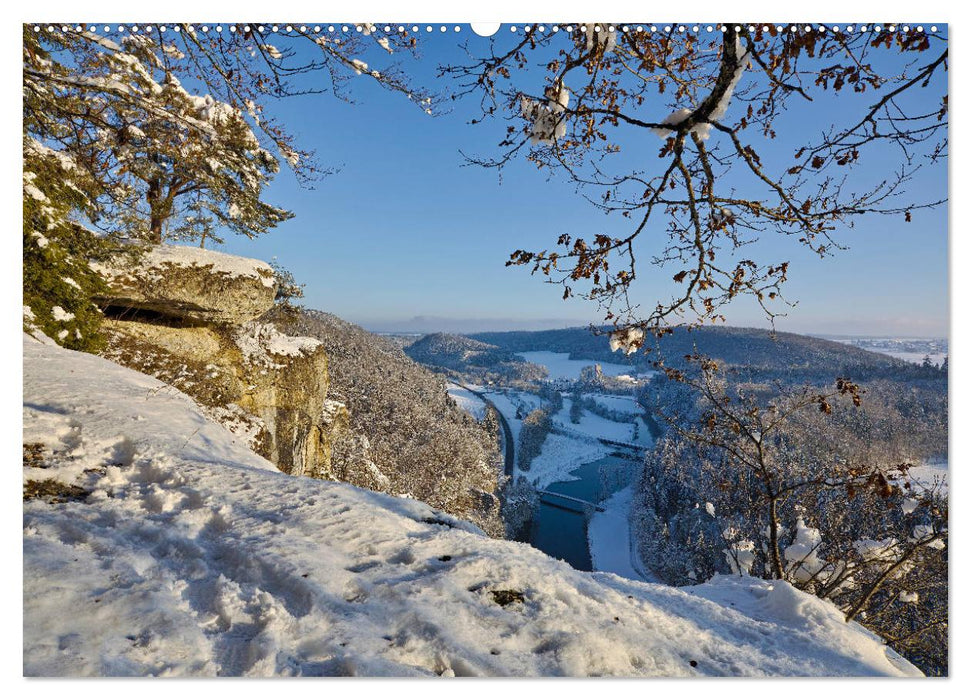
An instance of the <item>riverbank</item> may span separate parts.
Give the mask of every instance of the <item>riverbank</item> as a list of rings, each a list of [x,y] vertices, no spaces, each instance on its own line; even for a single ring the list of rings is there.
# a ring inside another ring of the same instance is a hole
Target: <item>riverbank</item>
[[[655,583],[657,579],[650,575],[639,561],[631,539],[629,518],[633,497],[633,485],[629,485],[615,493],[600,504],[605,510],[593,513],[587,526],[587,537],[593,570],[603,572],[613,573],[629,579]]]

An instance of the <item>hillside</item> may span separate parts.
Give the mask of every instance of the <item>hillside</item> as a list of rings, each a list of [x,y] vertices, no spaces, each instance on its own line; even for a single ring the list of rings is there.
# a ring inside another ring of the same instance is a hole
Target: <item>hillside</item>
[[[512,351],[465,336],[439,333],[424,336],[404,349],[413,360],[424,365],[459,373],[467,379],[478,383],[528,381],[545,378],[546,372],[542,367],[526,362]]]
[[[24,337],[24,674],[30,676],[101,675],[391,675],[607,675],[636,676],[767,675],[918,675],[916,670],[856,624],[844,625],[837,610],[784,584],[728,576],[686,589],[631,582],[612,575],[581,573],[522,544],[488,539],[476,528],[412,499],[395,498],[342,484],[281,474],[222,427],[210,421],[190,398],[162,382],[95,356],[71,351]]]
[[[473,334],[471,338],[513,353],[545,350],[570,354],[570,358],[617,363],[627,363],[648,368],[650,361],[661,355],[669,365],[682,357],[697,350],[729,364],[764,371],[784,371],[792,378],[847,376],[862,378],[917,376],[916,368],[906,362],[850,345],[814,337],[780,332],[773,335],[766,329],[709,326],[691,329],[680,329],[658,341],[650,341],[651,353],[639,353],[626,358],[610,351],[606,336],[596,335],[587,328],[576,328],[547,331],[487,333]]]
[[[277,326],[289,333],[314,338],[321,343],[329,359],[330,396],[348,406],[350,431],[335,440],[331,460],[331,476],[342,481],[393,494],[408,494],[465,519],[471,520],[491,534],[503,536],[496,495],[502,466],[497,446],[497,438],[449,399],[441,378],[412,361],[396,344],[325,312],[309,310],[294,314],[276,313],[270,316]]]

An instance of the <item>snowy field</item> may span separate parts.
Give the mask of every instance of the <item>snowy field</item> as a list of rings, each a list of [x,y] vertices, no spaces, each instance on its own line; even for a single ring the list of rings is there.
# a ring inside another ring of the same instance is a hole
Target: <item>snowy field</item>
[[[455,400],[459,407],[471,415],[478,420],[482,420],[485,416],[486,410],[486,405],[482,399],[474,393],[463,387],[450,382],[447,385],[447,391],[450,397]]]
[[[922,364],[925,357],[929,357],[932,364],[941,365],[948,354],[948,340],[944,338],[929,339],[925,338],[907,338],[849,337],[832,337],[835,342],[846,343],[873,352],[882,354],[916,364]]]
[[[520,430],[522,426],[522,419],[516,417],[517,411],[525,416],[532,410],[541,406],[542,400],[537,395],[526,392],[510,391],[512,390],[500,391],[493,390],[484,392],[493,403],[509,424],[515,444],[518,445]]]
[[[648,447],[652,444],[651,435],[643,420],[639,419],[638,435],[634,439],[634,423],[618,423],[585,411],[579,424],[570,423],[569,415],[572,402],[569,397],[563,397],[563,408],[552,417],[555,428],[560,434],[552,433],[548,435],[542,446],[541,454],[534,459],[528,472],[516,472],[523,474],[538,488],[543,489],[558,481],[570,481],[576,479],[570,474],[579,467],[608,455],[613,449],[599,442],[599,438]],[[516,418],[517,409],[523,415],[542,405],[542,400],[536,395],[525,391],[486,391],[488,397],[507,420],[517,447],[523,420]],[[629,409],[633,404],[633,397],[605,396],[606,400],[614,400],[613,410],[621,410],[619,406],[624,405]]]
[[[187,396],[154,379],[95,357],[24,339],[24,440],[43,444],[43,466],[24,465],[24,482],[52,478],[72,482],[89,492],[57,504],[36,497],[23,504],[23,671],[26,676],[224,675],[529,676],[919,675],[918,671],[857,624],[845,624],[837,608],[782,583],[723,576],[703,586],[682,589],[625,580],[609,574],[579,572],[523,544],[490,539],[472,526],[414,500],[391,497],[341,484],[282,474],[205,416]]]
[[[925,357],[929,357],[932,364],[937,365],[941,365],[949,353],[931,353],[917,352],[895,351],[886,350],[875,348],[866,348],[880,353],[915,364],[922,364]]]
[[[523,475],[538,489],[546,489],[550,484],[563,481],[572,481],[577,478],[570,473],[584,465],[597,460],[609,454],[611,449],[596,440],[578,439],[567,436],[551,433],[547,437],[543,444],[541,454],[534,458],[527,473],[517,470],[517,475]]]
[[[643,414],[644,410],[636,401],[633,396],[616,395],[612,395],[593,393],[584,394],[584,398],[592,400],[601,406],[610,410],[631,415],[639,415]]]
[[[635,371],[631,366],[611,363],[601,363],[591,360],[573,360],[569,358],[569,353],[560,353],[544,351],[517,353],[527,361],[547,368],[550,380],[562,379],[573,380],[579,378],[581,369],[597,364],[601,366],[603,373],[609,376],[630,375]]]
[[[637,419],[637,437],[634,436],[634,423],[612,421],[584,410],[578,424],[571,423],[570,412],[572,405],[572,399],[564,396],[563,407],[553,418],[554,422],[558,429],[572,435],[594,439],[602,438],[618,442],[649,447],[652,443],[650,431],[641,419]]]

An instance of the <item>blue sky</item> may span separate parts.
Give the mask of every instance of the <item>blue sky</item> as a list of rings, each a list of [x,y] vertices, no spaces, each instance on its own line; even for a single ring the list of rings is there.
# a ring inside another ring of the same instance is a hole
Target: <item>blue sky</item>
[[[297,136],[300,146],[315,150],[321,164],[341,169],[309,189],[300,187],[289,172],[282,172],[268,189],[266,200],[295,211],[296,217],[255,241],[233,237],[222,250],[265,259],[274,257],[306,284],[305,306],[322,309],[374,330],[458,330],[557,327],[602,321],[596,307],[579,299],[561,300],[561,288],[544,284],[524,268],[504,267],[511,250],[550,247],[561,233],[582,236],[625,233],[630,223],[618,215],[607,216],[582,199],[563,175],[550,175],[521,159],[508,165],[500,181],[495,171],[466,165],[461,152],[493,156],[505,122],[468,125],[478,114],[476,98],[447,103],[448,112],[431,118],[397,94],[387,93],[362,76],[353,82],[353,105],[327,96],[308,96],[271,104],[271,108]],[[766,260],[791,260],[787,296],[799,303],[776,327],[786,331],[834,334],[939,336],[948,334],[947,209],[914,212],[911,224],[898,217],[875,217],[838,236],[850,248],[822,261],[790,240],[763,240],[757,247]],[[791,113],[779,122],[780,138],[758,147],[764,161],[791,157],[793,140],[786,136],[819,129],[834,109],[849,109],[856,98],[844,96]],[[421,38],[421,60],[402,64],[416,81],[434,87],[437,64],[461,61],[460,40],[481,47],[489,40],[470,35],[466,32]],[[668,293],[671,272],[642,268],[636,298],[647,306]],[[920,200],[946,197],[947,169],[939,167],[922,174],[910,187]],[[728,323],[735,325],[767,325],[753,304],[741,302],[727,308]],[[656,152],[660,142],[651,134],[632,134],[620,159]],[[888,165],[873,157],[858,176],[870,182],[886,177]],[[644,236],[641,259],[657,248]]]

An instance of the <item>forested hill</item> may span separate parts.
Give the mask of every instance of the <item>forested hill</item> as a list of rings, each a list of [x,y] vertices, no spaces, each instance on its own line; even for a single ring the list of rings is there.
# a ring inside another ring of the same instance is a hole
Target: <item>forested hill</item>
[[[546,373],[543,368],[527,362],[515,354],[519,350],[510,350],[462,335],[435,333],[423,337],[406,348],[407,355],[417,362],[428,366],[462,373],[467,378],[484,383],[490,381],[498,381],[535,380],[544,378]]]
[[[730,327],[703,327],[691,329],[680,329],[658,341],[651,341],[653,348],[649,354],[637,353],[626,358],[620,353],[611,353],[606,335],[595,335],[588,327],[529,332],[520,331],[477,333],[469,337],[511,352],[548,351],[569,353],[572,359],[619,363],[627,362],[646,368],[659,356],[663,356],[667,364],[676,364],[680,358],[696,350],[731,365],[772,373],[781,372],[802,377],[827,376],[921,378],[924,372],[919,367],[894,358],[838,342],[797,334],[778,332],[774,335],[765,329]]]

